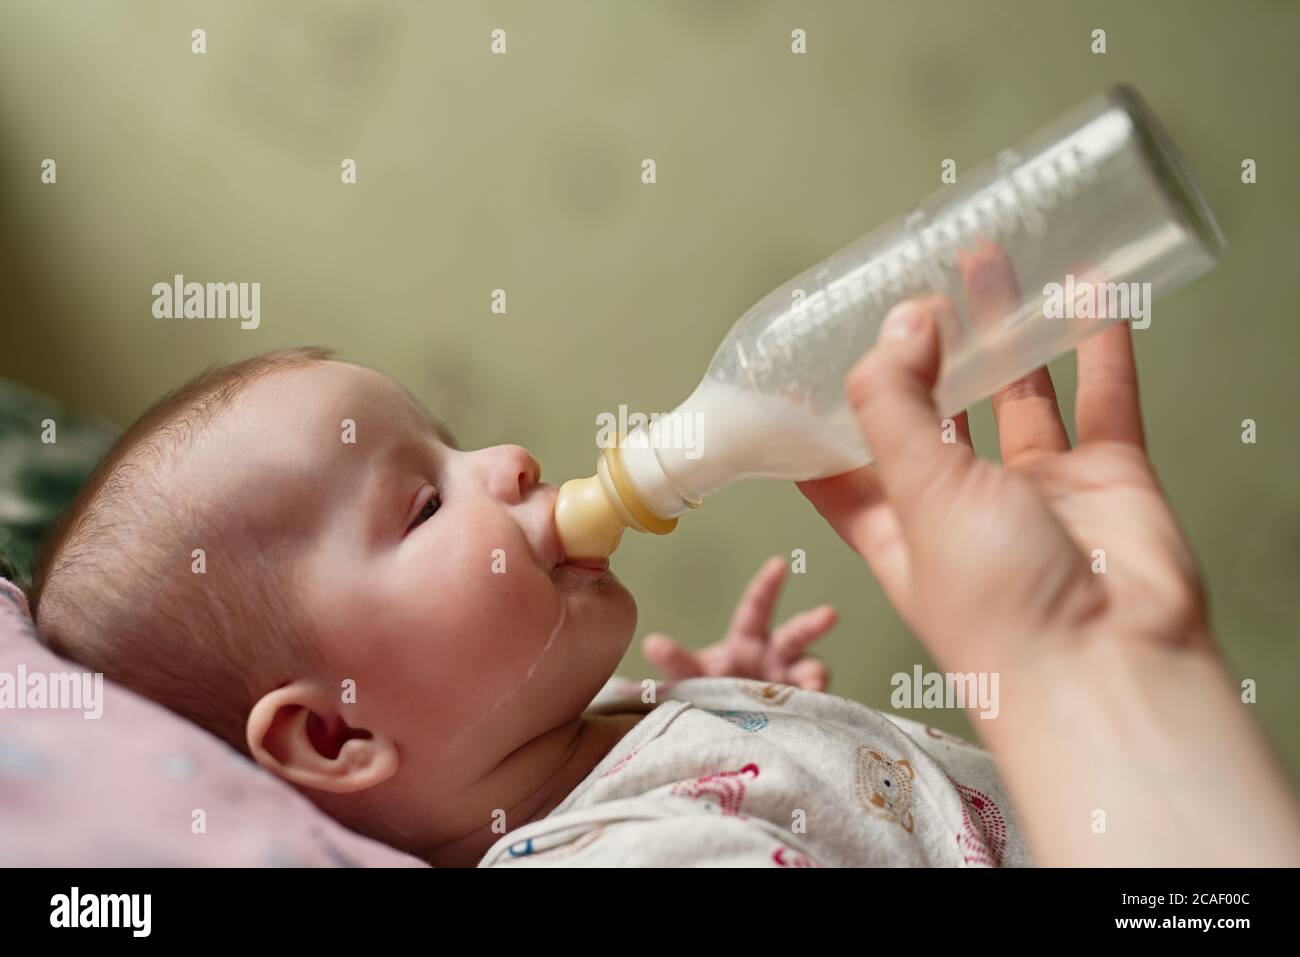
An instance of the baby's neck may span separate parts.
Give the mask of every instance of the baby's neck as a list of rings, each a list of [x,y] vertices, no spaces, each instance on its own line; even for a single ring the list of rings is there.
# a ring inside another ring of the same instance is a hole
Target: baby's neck
[[[423,852],[422,856],[433,866],[474,866],[502,835],[499,824],[494,831],[495,809],[505,809],[505,829],[512,830],[545,817],[554,810],[609,752],[644,716],[642,712],[604,715],[585,714],[535,739],[514,752],[465,796],[466,803],[476,808],[485,823],[461,837]]]

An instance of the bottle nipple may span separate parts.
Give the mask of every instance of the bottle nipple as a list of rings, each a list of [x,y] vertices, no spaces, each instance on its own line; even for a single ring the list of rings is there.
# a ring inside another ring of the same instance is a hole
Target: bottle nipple
[[[597,474],[586,478],[571,480],[561,485],[554,507],[555,527],[567,559],[606,559],[619,546],[623,530],[629,527],[641,532],[662,535],[671,532],[677,525],[677,518],[664,519],[647,508],[626,476],[617,445],[604,449],[597,462]]]
[[[571,480],[561,486],[555,504],[555,524],[566,558],[573,559],[596,559],[608,557],[619,545],[622,533],[627,524],[609,500],[601,483],[599,474],[587,478]]]

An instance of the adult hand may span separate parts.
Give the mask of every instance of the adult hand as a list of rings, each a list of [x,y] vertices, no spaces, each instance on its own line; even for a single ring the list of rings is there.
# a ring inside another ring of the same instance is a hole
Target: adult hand
[[[1077,446],[1072,449],[1048,372],[1042,367],[993,395],[1002,466],[975,457],[964,412],[945,427],[930,397],[939,371],[939,327],[956,320],[947,297],[933,296],[901,304],[887,317],[879,341],[848,375],[847,392],[864,438],[875,455],[875,466],[799,486],[838,533],[866,559],[896,609],[940,663],[976,663],[986,669],[1015,652],[1015,645],[1049,636],[1103,636],[1176,645],[1207,643],[1204,594],[1194,560],[1155,478],[1146,453],[1129,327],[1121,322],[1078,346]],[[972,324],[991,321],[1022,300],[1011,265],[999,248],[989,244],[960,260]]]
[[[937,296],[901,305],[889,315],[878,342],[848,376],[847,394],[877,465],[800,486],[813,505],[871,566],[893,604],[945,670],[1000,674],[999,717],[973,722],[993,754],[1039,864],[1244,865],[1300,863],[1300,814],[1294,792],[1239,695],[1209,634],[1200,575],[1151,469],[1145,450],[1129,328],[1120,323],[1078,346],[1077,448],[1070,445],[1047,371],[1041,368],[992,397],[1002,455],[1001,467],[975,458],[964,414],[950,424],[959,441],[949,443],[931,396],[939,368],[939,327],[954,320],[951,302]],[[1021,299],[1010,264],[997,248],[988,246],[960,260],[972,322],[989,321]]]

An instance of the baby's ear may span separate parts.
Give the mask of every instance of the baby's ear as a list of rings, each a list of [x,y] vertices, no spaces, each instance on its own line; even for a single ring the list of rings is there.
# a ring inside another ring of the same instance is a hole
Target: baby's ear
[[[334,793],[353,793],[367,789],[388,780],[397,771],[398,759],[395,742],[385,736],[349,726],[343,716],[341,703],[328,700],[313,683],[300,680],[285,685],[263,696],[252,708],[246,726],[247,743],[251,754],[258,764],[293,784]]]

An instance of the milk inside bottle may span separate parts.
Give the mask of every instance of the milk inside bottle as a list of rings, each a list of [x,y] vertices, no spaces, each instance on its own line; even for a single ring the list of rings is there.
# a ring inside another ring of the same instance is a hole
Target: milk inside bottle
[[[953,414],[1054,358],[1115,321],[1153,321],[1147,294],[1165,295],[1208,270],[1223,255],[1224,237],[1169,137],[1141,96],[1122,85],[1088,101],[887,223],[769,293],[742,316],[722,341],[697,389],[670,413],[601,450],[595,475],[564,484],[557,499],[554,522],[568,557],[593,559],[611,555],[626,528],[663,535],[675,528],[678,517],[732,482],[752,478],[808,480],[845,472],[871,461],[844,396],[844,375],[874,344],[885,314],[901,301],[941,293],[953,307],[939,330],[943,358],[934,397],[942,415]],[[1005,259],[1015,289],[993,310],[972,311],[959,266],[970,255],[989,248]],[[1062,309],[1062,290],[1069,290],[1068,309]]]

